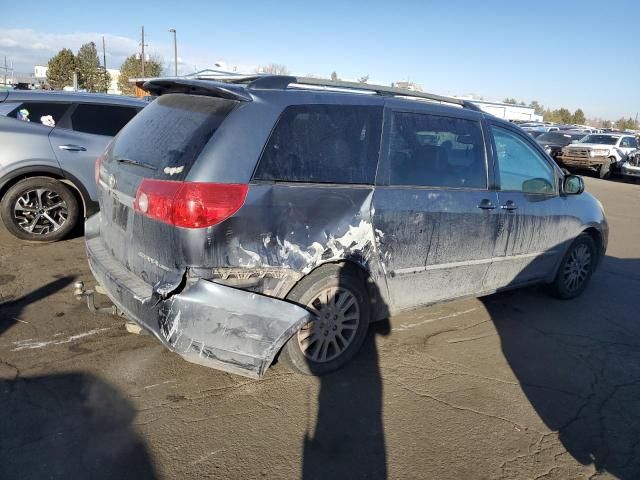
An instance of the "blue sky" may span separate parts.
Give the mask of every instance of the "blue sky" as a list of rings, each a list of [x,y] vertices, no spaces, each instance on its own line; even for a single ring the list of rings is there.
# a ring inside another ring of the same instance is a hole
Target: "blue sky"
[[[450,0],[445,2],[415,1],[278,1],[210,2],[195,0],[168,3],[139,1],[81,2],[31,1],[26,6],[15,1],[0,7],[0,56],[7,54],[18,70],[30,71],[34,63],[43,63],[65,44],[76,50],[82,42],[107,36],[108,67],[118,67],[123,58],[137,48],[140,26],[144,24],[149,51],[161,55],[169,66],[172,59],[170,28],[177,28],[181,73],[212,66],[219,61],[245,69],[272,62],[284,64],[295,74],[329,75],[334,69],[342,79],[354,79],[367,73],[372,81],[383,83],[409,79],[422,85],[425,90],[450,95],[476,94],[490,101],[513,97],[527,102],[534,99],[551,107],[583,108],[587,116],[616,119],[623,115],[635,117],[640,108],[640,0],[584,1],[474,1]]]

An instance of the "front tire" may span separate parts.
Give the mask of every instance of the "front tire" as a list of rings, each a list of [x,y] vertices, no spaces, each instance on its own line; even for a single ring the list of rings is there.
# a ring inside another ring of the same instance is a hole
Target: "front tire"
[[[79,207],[76,198],[67,186],[57,180],[47,177],[34,177],[20,180],[8,190],[3,197],[0,207],[0,215],[4,224],[9,232],[19,239],[34,242],[54,242],[62,239],[74,229],[79,217]]]
[[[614,157],[610,157],[608,163],[604,163],[600,166],[598,171],[598,175],[600,179],[606,179],[611,178],[612,174],[612,166],[615,164],[616,160]]]
[[[551,286],[552,294],[561,299],[571,299],[576,297],[583,293],[589,283],[597,262],[597,251],[595,243],[590,235],[583,233],[576,238],[565,255],[560,265],[555,279]]]
[[[320,376],[343,367],[358,353],[368,332],[370,310],[368,296],[364,281],[355,269],[340,265],[331,264],[318,269],[302,280],[291,292],[287,298],[305,307],[314,315],[314,319],[299,330],[284,346],[280,358],[289,368],[298,373]]]

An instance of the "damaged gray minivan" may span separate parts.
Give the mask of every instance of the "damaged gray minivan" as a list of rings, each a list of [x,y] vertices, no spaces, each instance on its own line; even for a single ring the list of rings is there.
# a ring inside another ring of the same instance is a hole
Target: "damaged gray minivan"
[[[221,81],[198,79],[156,79],[145,85],[157,98],[120,132],[96,163],[100,212],[86,222],[86,245],[92,273],[118,309],[188,361],[260,379],[277,356],[296,371],[319,375],[341,367],[357,353],[371,323],[401,311],[448,299],[479,295],[534,283],[548,283],[557,296],[570,299],[583,292],[607,246],[608,228],[601,204],[584,190],[582,178],[564,173],[525,132],[480,110],[467,101],[391,88],[281,76],[260,76]]]

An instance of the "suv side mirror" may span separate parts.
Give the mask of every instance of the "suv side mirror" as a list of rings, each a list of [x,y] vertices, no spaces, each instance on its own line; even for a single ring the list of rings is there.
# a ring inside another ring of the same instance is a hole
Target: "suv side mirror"
[[[563,184],[563,193],[566,195],[577,195],[583,193],[584,189],[584,179],[580,176],[571,174],[564,177]]]

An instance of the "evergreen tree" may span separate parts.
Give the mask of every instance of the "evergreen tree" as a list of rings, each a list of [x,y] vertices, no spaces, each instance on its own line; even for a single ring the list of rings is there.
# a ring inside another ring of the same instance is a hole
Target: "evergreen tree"
[[[53,89],[60,90],[67,86],[73,86],[73,75],[77,70],[77,60],[72,51],[66,48],[61,50],[53,57],[48,61],[47,82]]]
[[[138,78],[142,77],[142,68],[141,61],[138,55],[134,54],[126,58],[120,69],[120,75],[118,81],[118,86],[124,95],[134,95],[136,86],[128,82],[130,78]],[[161,75],[162,67],[162,62],[156,57],[150,57],[145,62],[145,77],[157,77]]]
[[[104,67],[100,65],[97,50],[94,42],[90,42],[81,46],[76,57],[79,75],[79,87],[91,92],[107,92],[110,82],[110,76]]]

